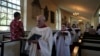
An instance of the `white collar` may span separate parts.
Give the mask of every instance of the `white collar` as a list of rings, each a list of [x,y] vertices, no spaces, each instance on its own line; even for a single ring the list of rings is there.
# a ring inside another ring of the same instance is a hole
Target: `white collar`
[[[36,26],[36,30],[39,31],[43,31],[47,29],[48,27],[41,28],[37,27]]]

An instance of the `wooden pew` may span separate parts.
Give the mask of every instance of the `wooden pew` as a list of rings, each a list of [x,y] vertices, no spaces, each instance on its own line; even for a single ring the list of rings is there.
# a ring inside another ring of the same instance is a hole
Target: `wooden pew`
[[[98,36],[93,35],[95,36],[92,35],[88,35],[88,33],[85,35],[84,35],[81,46],[81,50],[80,48],[81,52],[81,55],[79,56],[84,56],[85,53],[85,56],[100,56],[99,51],[100,53],[100,37]]]

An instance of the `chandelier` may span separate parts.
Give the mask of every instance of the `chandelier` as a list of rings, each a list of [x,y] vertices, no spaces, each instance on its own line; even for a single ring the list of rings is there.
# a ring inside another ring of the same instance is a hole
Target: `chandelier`
[[[78,16],[80,14],[78,12],[74,12],[73,14],[74,16]]]

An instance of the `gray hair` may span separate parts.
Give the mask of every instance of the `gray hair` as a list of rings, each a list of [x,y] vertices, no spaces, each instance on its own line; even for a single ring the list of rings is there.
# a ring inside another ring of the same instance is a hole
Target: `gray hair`
[[[41,15],[39,15],[38,14],[37,19],[41,19],[45,21],[46,20],[45,16]]]

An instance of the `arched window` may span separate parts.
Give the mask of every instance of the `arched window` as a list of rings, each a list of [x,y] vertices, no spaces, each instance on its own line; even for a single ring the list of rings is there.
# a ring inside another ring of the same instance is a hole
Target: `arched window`
[[[60,30],[61,28],[61,12],[59,8],[56,12],[56,30]]]

